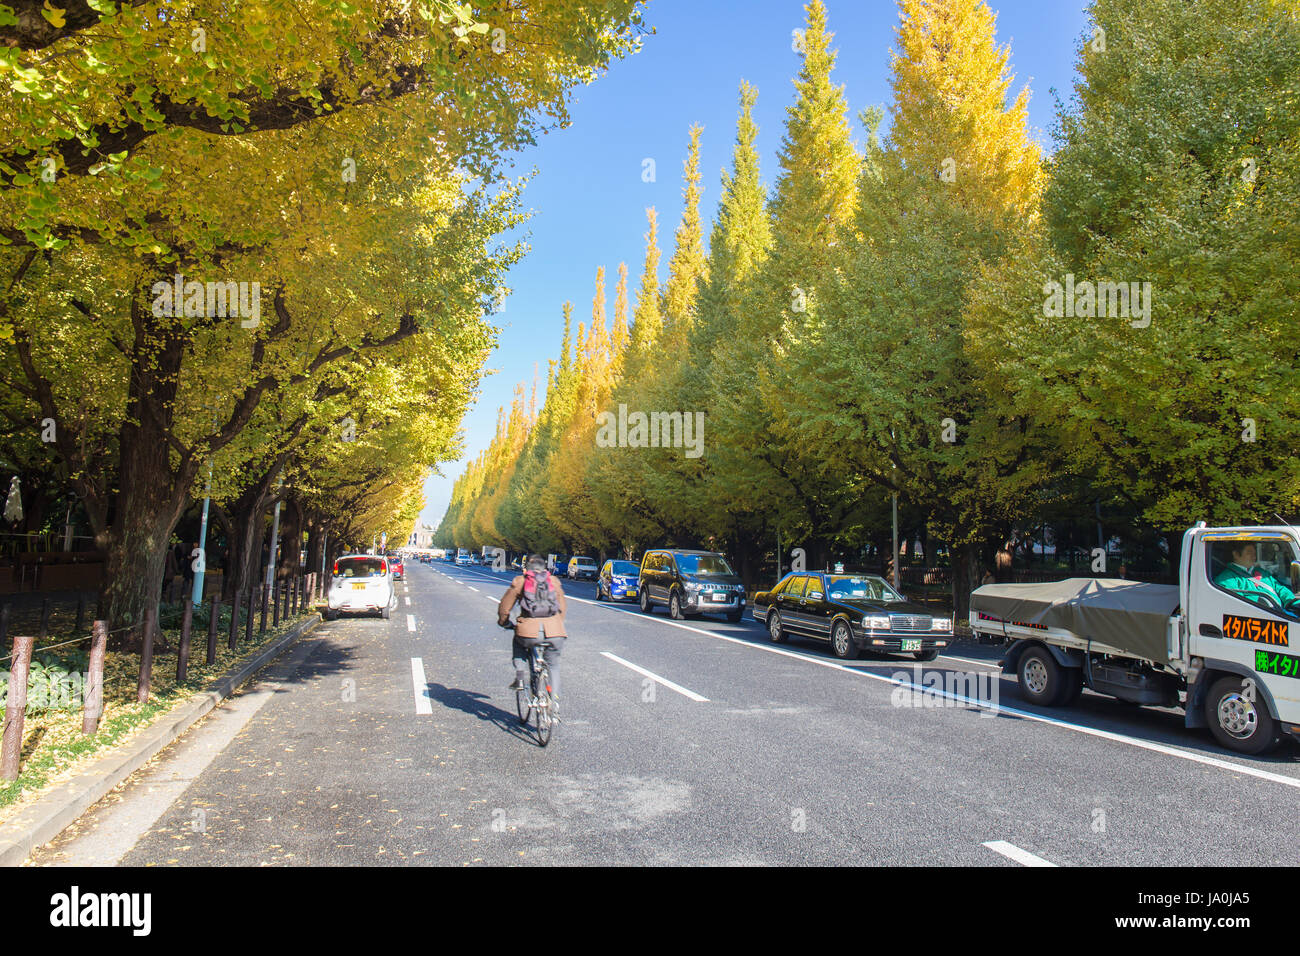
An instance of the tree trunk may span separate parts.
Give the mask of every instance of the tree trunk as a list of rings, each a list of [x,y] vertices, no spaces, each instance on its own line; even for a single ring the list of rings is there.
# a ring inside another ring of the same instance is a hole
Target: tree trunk
[[[319,573],[321,568],[323,537],[323,526],[318,516],[305,511],[308,538],[307,539],[307,564],[306,571]]]
[[[278,542],[279,550],[276,575],[279,581],[286,582],[298,574],[301,545],[301,535],[302,515],[296,501],[290,497],[285,499],[281,507]]]
[[[111,631],[130,626],[132,635],[138,635],[146,607],[159,602],[169,537],[185,508],[195,469],[188,464],[177,472],[170,461],[171,449],[167,439],[174,415],[173,406],[185,344],[179,336],[163,332],[155,343],[142,332],[137,338],[126,414],[119,433],[120,481],[107,550],[104,598]],[[124,634],[117,633],[115,646],[120,646]]]
[[[952,563],[953,598],[955,621],[960,623],[968,619],[971,591],[979,585],[980,548],[978,544],[967,543],[951,547]]]

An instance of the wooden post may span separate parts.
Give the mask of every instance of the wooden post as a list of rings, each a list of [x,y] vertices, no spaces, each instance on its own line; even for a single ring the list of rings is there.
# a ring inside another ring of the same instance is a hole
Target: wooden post
[[[267,629],[269,590],[263,582],[259,587],[260,603],[260,616],[259,633],[265,633]]]
[[[181,634],[177,665],[177,683],[183,683],[186,679],[189,659],[191,651],[191,635],[193,611],[193,603],[189,600],[184,600]]]
[[[236,590],[232,595],[231,612],[231,616],[228,633],[228,646],[231,651],[236,650],[238,643],[238,635],[240,622],[239,615],[241,600],[241,596]]]
[[[137,702],[142,703],[147,703],[150,691],[155,635],[158,614],[157,606],[151,601],[145,611],[143,640],[141,656],[141,662],[137,688]]]
[[[220,606],[219,593],[214,593],[211,598],[210,617],[209,621],[206,663],[210,665],[216,662],[217,632]]]
[[[16,635],[13,640],[13,656],[8,685],[7,704],[2,736],[0,736],[0,780],[11,781],[17,779],[22,745],[30,660],[35,637]]]
[[[278,627],[280,620],[280,591],[278,579],[273,578],[271,603],[272,605],[272,620],[273,626]]]
[[[87,680],[84,691],[83,718],[83,734],[90,735],[96,733],[103,709],[103,670],[108,632],[108,622],[104,620],[96,620],[92,626],[92,635]]]

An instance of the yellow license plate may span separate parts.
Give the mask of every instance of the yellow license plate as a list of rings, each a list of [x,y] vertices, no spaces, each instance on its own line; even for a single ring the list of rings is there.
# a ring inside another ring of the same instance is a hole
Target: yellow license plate
[[[352,590],[366,590],[366,584],[364,583],[352,583]]]

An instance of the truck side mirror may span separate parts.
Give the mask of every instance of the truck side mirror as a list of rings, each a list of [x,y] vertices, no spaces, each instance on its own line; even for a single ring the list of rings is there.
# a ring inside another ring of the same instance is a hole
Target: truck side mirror
[[[1290,564],[1290,573],[1291,589],[1294,593],[1300,591],[1300,562],[1292,561]]]

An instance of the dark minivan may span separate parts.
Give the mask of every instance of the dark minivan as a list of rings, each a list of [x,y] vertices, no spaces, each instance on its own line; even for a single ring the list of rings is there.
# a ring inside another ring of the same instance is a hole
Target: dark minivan
[[[667,605],[671,617],[678,619],[703,613],[722,613],[730,623],[741,621],[745,605],[745,592],[743,584],[722,554],[707,551],[668,549],[649,550],[643,556],[638,581],[640,608],[645,613],[652,613],[656,604]]]

